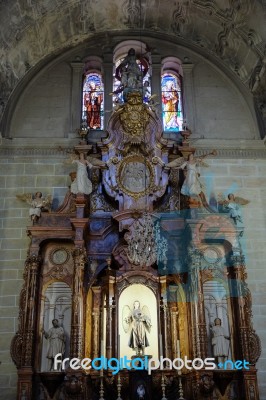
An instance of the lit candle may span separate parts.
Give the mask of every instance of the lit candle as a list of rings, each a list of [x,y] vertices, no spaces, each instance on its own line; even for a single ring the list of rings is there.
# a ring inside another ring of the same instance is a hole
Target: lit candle
[[[180,342],[181,341],[177,340],[177,358],[181,359],[180,358],[181,354],[180,353]],[[179,368],[178,373],[178,375],[181,375],[181,371]]]
[[[159,344],[160,356],[163,356],[163,349],[162,338],[162,334],[160,334],[159,339]]]
[[[177,340],[177,358],[180,358],[180,342],[181,341]]]

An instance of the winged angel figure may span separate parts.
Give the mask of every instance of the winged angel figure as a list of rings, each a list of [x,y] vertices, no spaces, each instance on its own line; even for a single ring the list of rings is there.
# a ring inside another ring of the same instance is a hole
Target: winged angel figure
[[[30,193],[19,194],[15,196],[19,199],[27,203],[31,206],[29,210],[29,215],[31,219],[33,222],[37,222],[41,215],[41,211],[51,211],[52,199],[51,195],[47,195],[46,197],[43,197],[41,192],[36,192],[34,196]]]
[[[208,164],[204,163],[203,159],[210,155],[215,155],[217,154],[216,150],[211,151],[213,152],[198,157],[194,157],[193,153],[189,154],[188,158],[180,157],[164,165],[164,169],[186,169],[185,179],[181,189],[181,193],[186,196],[198,196],[203,192],[203,188],[201,183],[199,179],[200,174],[199,167],[208,167]]]
[[[234,194],[233,193],[229,193],[227,198],[226,200],[223,194],[219,194],[218,197],[219,211],[222,212],[228,212],[230,216],[233,220],[236,226],[238,223],[243,223],[242,219],[241,210],[240,206],[248,204],[250,201],[245,199],[241,197],[234,196]]]
[[[69,160],[67,160],[67,163],[75,163],[77,166],[77,173],[75,178],[71,185],[71,192],[74,194],[81,193],[89,195],[92,191],[92,184],[89,178],[88,179],[87,167],[91,169],[92,168],[106,168],[106,163],[94,157],[90,156],[85,157],[83,153],[79,155],[71,151]]]
[[[136,299],[133,304],[133,308],[132,311],[128,305],[123,306],[122,319],[123,328],[126,334],[130,331],[128,346],[134,350],[137,356],[144,356],[145,348],[149,346],[149,342],[147,336],[147,332],[150,333],[151,327],[151,319],[149,310],[147,306],[143,306],[141,310],[140,306],[140,302]]]

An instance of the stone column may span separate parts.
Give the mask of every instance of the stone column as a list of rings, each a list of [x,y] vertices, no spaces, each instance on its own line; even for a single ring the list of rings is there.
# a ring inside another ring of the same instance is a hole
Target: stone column
[[[76,129],[80,128],[81,121],[82,105],[82,78],[84,63],[80,62],[71,62],[72,71],[71,94],[71,109],[70,113],[71,117],[70,122],[70,129],[73,134]]]
[[[105,53],[103,57],[104,61],[103,60],[104,76],[104,110],[110,110],[110,112],[105,111],[104,120],[104,127],[106,130],[107,123],[111,114],[111,109],[112,111],[113,107],[112,95],[109,94],[113,91],[113,53]]]
[[[185,63],[182,65],[183,73],[183,112],[184,118],[187,122],[187,125],[192,132],[194,132],[195,128],[196,111],[195,102],[194,82],[193,73],[194,64],[190,63]]]
[[[85,249],[78,248],[73,251],[74,266],[73,289],[72,311],[71,328],[71,357],[83,358],[84,350],[84,312],[83,295],[84,269],[86,262],[86,253]]]
[[[159,55],[152,55],[152,66],[151,87],[151,91],[152,95],[155,94],[158,96],[155,99],[155,103],[159,103],[158,107],[157,105],[158,113],[159,117],[161,118],[162,114],[161,95],[161,72],[162,68],[161,61],[161,56]]]
[[[164,353],[166,354],[161,354],[159,355],[163,355],[167,358],[170,358],[171,354],[171,346],[170,339],[171,341],[170,330],[170,318],[167,300],[167,299],[166,277],[162,276],[161,278],[160,276],[161,290],[162,297],[161,306],[161,311],[163,323],[162,326],[162,330],[164,342]]]

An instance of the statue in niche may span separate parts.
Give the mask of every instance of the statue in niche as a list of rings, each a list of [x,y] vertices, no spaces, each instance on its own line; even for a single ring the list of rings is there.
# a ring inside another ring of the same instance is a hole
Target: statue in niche
[[[41,216],[41,212],[44,211],[51,211],[52,199],[51,195],[44,197],[43,196],[41,192],[36,192],[34,196],[33,197],[31,193],[19,194],[16,197],[20,200],[27,202],[30,206],[29,213],[29,215],[33,223],[37,222]]]
[[[51,371],[55,371],[54,368],[54,358],[57,354],[61,354],[62,360],[64,355],[65,349],[65,344],[66,338],[65,333],[63,327],[60,327],[57,319],[53,319],[52,322],[53,327],[48,330],[48,332],[47,332],[43,329],[43,333],[45,338],[49,341],[48,346],[47,354],[48,362],[48,370]]]
[[[249,201],[244,199],[240,197],[235,197],[233,193],[229,193],[228,195],[228,199],[224,199],[224,196],[220,194],[218,199],[219,209],[220,212],[228,212],[231,219],[232,218],[233,220],[235,225],[238,225],[238,223],[243,223],[241,212],[240,205],[245,205],[249,203]]]
[[[145,348],[149,346],[149,342],[147,336],[147,332],[150,333],[151,327],[151,321],[150,314],[149,310],[147,306],[143,306],[141,310],[140,303],[137,299],[133,304],[133,308],[131,311],[128,305],[124,306],[122,315],[123,323],[123,327],[126,334],[130,329],[130,335],[128,345],[131,348],[135,351],[137,356],[143,356],[145,352]]]
[[[229,351],[229,343],[230,337],[226,335],[224,328],[221,325],[221,319],[219,318],[215,318],[214,323],[214,327],[211,323],[210,328],[213,336],[212,339],[213,354],[216,359],[217,359],[217,363],[223,363],[227,360]]]

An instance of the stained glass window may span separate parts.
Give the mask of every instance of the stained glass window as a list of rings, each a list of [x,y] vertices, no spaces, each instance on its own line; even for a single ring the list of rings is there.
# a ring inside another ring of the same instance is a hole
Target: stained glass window
[[[182,104],[181,87],[181,82],[179,76],[175,74],[169,73],[164,73],[161,80],[162,94],[162,101],[163,121],[164,131],[181,131],[183,122]]]
[[[89,73],[85,75],[83,83],[83,96],[82,119],[82,126],[86,125],[89,129],[103,129],[103,122],[104,92],[104,88],[101,74],[95,73]]]
[[[135,67],[136,63],[140,71],[141,78],[140,82],[131,78],[136,78],[137,74],[136,71],[131,72],[132,65],[122,63],[128,57],[123,57],[118,60],[115,64],[115,72],[113,82],[113,103],[114,105],[125,102],[125,94],[129,91],[137,90],[142,92],[143,96],[143,101],[148,104],[151,94],[151,90],[149,68],[149,62],[143,57],[140,59],[136,58],[133,62],[130,59],[129,63],[134,63],[133,67]]]

